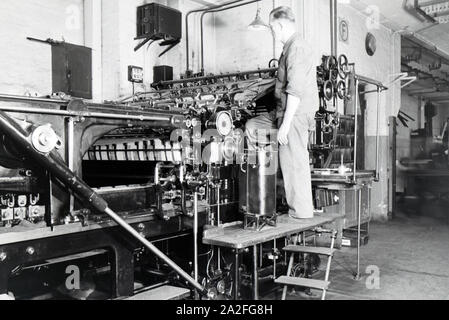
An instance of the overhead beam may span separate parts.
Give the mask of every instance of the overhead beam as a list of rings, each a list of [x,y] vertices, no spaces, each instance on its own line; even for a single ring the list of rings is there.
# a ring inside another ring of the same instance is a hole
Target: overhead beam
[[[431,98],[430,100],[433,102],[441,102],[439,103],[449,101],[449,95],[448,97],[436,98]]]
[[[411,90],[407,90],[407,88],[405,88],[405,92],[406,90],[409,95],[414,95],[427,94],[436,93],[439,92],[435,89],[437,88],[429,89]]]
[[[447,74],[440,71],[432,70],[428,67],[416,62],[410,62],[406,63],[402,63],[402,65],[411,69],[411,71],[417,71],[425,75],[430,76],[435,80],[433,81],[440,81],[444,83],[449,84],[449,80],[448,79]]]

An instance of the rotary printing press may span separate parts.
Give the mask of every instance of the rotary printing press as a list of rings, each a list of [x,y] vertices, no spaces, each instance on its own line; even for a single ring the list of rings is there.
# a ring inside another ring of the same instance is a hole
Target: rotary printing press
[[[204,298],[231,298],[233,294],[233,266],[227,254],[200,244],[198,230],[244,220],[248,229],[255,212],[266,218],[262,223],[276,223],[276,173],[267,176],[265,168],[258,162],[268,153],[264,149],[254,163],[250,163],[244,137],[244,123],[269,104],[276,68],[216,76],[206,76],[154,83],[152,91],[136,94],[117,103],[95,104],[63,96],[40,98],[0,95],[0,201],[0,294],[10,294],[18,299],[47,298],[85,298],[94,291],[97,295],[88,297],[107,299],[133,296],[140,291],[169,284],[193,290],[186,296],[195,297],[195,292]],[[352,73],[344,56],[339,59],[324,56],[322,66],[318,67],[318,79],[322,101],[339,97],[345,99],[350,95],[349,83]],[[315,168],[322,168],[323,162],[338,146],[335,140],[331,143],[325,142],[344,122],[339,114],[322,106],[317,114],[317,128],[311,155]],[[81,271],[82,289],[67,291],[67,267],[76,266]],[[281,262],[279,249],[269,247],[261,251],[263,258]],[[338,68],[345,81],[327,83],[326,78],[332,68]],[[250,186],[275,192],[249,194]],[[242,261],[243,285],[251,286]],[[334,198],[324,206],[335,206],[339,201]],[[260,188],[261,181],[267,185]]]
[[[206,225],[216,225],[241,219],[239,188],[242,174],[244,141],[242,127],[256,105],[254,98],[273,82],[274,68],[248,72],[156,83],[152,91],[135,95],[118,103],[98,104],[62,97],[37,98],[1,95],[0,118],[0,294],[10,294],[20,299],[48,296],[65,297],[64,282],[68,275],[64,272],[69,265],[79,266],[83,276],[97,284],[96,290],[104,293],[105,298],[129,297],[135,294],[135,284],[173,283],[196,290],[207,297],[206,282],[198,283],[199,263],[206,265],[210,252],[198,252],[197,230]]]

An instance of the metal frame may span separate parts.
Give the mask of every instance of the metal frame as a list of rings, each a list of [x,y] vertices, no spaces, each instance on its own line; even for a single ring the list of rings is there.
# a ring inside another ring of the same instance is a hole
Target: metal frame
[[[0,245],[0,253],[7,258],[0,260],[0,294],[7,293],[10,274],[17,266],[45,261],[100,249],[106,249],[114,254],[111,261],[113,275],[112,280],[113,298],[128,297],[134,294],[134,261],[133,256],[135,251],[143,246],[133,236],[123,232],[118,226],[108,226],[110,227],[87,228],[85,232],[81,227],[74,233],[62,234],[58,231],[58,235],[29,239],[25,238],[19,241]],[[154,243],[164,240],[158,239],[172,233],[173,237],[187,235],[179,233],[187,231],[191,234],[190,222],[183,218],[177,218],[168,222],[159,220],[133,223],[132,228],[141,230],[142,237],[155,239]],[[197,223],[204,224],[203,219]]]
[[[358,183],[357,182],[357,175],[358,137],[358,111],[360,102],[359,91],[359,84],[362,83],[374,85],[377,87],[377,90],[373,92],[377,92],[377,104],[376,111],[377,115],[376,124],[377,124],[376,131],[376,158],[375,181],[379,182],[380,178],[379,155],[379,149],[380,139],[379,135],[380,127],[380,94],[384,91],[389,89],[378,81],[362,76],[356,74],[354,77],[355,79],[355,92],[354,115],[355,119],[354,138],[354,157],[353,180],[354,184]],[[371,92],[364,92],[365,94]]]
[[[57,178],[71,193],[71,203],[73,203],[73,193],[81,200],[90,204],[97,212],[105,214],[123,229],[127,234],[169,265],[173,270],[188,282],[201,294],[207,295],[206,289],[149,241],[144,236],[110,208],[107,202],[81,179],[73,169],[75,148],[74,143],[74,119],[69,120],[68,127],[68,165],[63,161],[56,150],[46,154],[41,153],[33,147],[28,138],[29,133],[15,122],[5,111],[46,114],[62,116],[111,119],[147,121],[165,121],[172,124],[176,121],[176,115],[164,115],[147,112],[141,115],[132,115],[128,113],[116,114],[108,110],[89,110],[91,106],[79,105],[75,100],[67,104],[69,108],[73,102],[77,108],[90,111],[78,111],[30,108],[10,108],[4,107],[0,114],[0,127],[5,135],[26,153],[28,157],[34,161],[42,168]],[[23,101],[38,103],[38,101],[24,97],[15,97],[0,95],[0,99],[16,102]],[[3,252],[3,256],[14,255],[9,260],[16,262],[27,259],[11,252]],[[57,245],[54,243],[48,254],[54,254],[57,250]],[[6,281],[9,274],[6,269],[2,276],[2,280]],[[95,245],[94,249],[98,249],[99,241],[90,239]],[[74,246],[70,246],[71,253],[79,246],[77,242]],[[26,253],[34,257],[34,248],[31,254],[27,248]],[[7,265],[7,258],[2,261],[2,265]],[[128,272],[134,272],[133,268],[128,268]],[[35,242],[45,241],[41,238]],[[45,251],[44,245],[41,250]],[[117,280],[116,285],[121,281]]]
[[[82,253],[100,249],[106,249],[113,253],[112,264],[112,285],[114,298],[132,296],[134,293],[134,264],[133,259],[134,247],[126,238],[117,236],[122,232],[110,229],[108,230],[98,230],[57,237],[34,240],[0,246],[0,251],[6,255],[6,259],[0,263],[0,294],[7,294],[9,279],[12,270],[18,266],[71,255],[75,253]],[[73,246],[66,244],[75,244]]]
[[[241,255],[250,251],[252,247],[253,283],[253,297],[256,301],[259,297],[258,278],[259,264],[258,266],[259,256],[263,251],[257,246],[275,241],[275,248],[276,246],[276,241],[282,239],[286,239],[290,237],[299,235],[307,231],[314,230],[318,227],[326,225],[335,221],[336,217],[335,217],[319,223],[311,223],[310,225],[298,224],[298,228],[292,231],[279,233],[275,236],[266,237],[262,240],[257,240],[253,239],[250,244],[244,244],[236,246],[233,245],[228,242],[219,241],[215,241],[211,239],[203,238],[203,244],[210,245],[219,246],[223,248],[233,249],[234,259],[234,273],[233,296],[236,301],[240,299],[240,275],[241,277],[240,269]],[[254,233],[256,238],[261,235],[258,233]],[[276,267],[273,271],[276,277]],[[245,232],[243,228],[241,232]],[[215,234],[211,231],[211,235]],[[273,263],[277,263],[275,259]]]
[[[277,223],[277,217],[279,217],[275,214],[271,216],[252,214],[247,213],[244,217],[244,229],[249,230],[260,231],[267,225],[276,227]]]

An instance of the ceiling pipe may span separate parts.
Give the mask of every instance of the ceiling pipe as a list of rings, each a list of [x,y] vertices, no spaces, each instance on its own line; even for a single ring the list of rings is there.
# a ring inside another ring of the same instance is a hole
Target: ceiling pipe
[[[416,33],[417,32],[409,31],[401,31],[400,34],[409,40],[413,42],[418,45],[419,45],[441,57],[449,63],[449,53],[448,53],[440,48],[434,43],[430,41],[421,35]]]
[[[215,9],[210,9],[202,13],[201,18],[201,68],[201,72],[204,72],[205,68],[204,56],[204,18],[206,14],[212,13],[216,13],[236,8],[259,2],[262,0],[253,0],[248,2],[242,3],[228,7]]]
[[[187,13],[185,18],[186,38],[186,71],[187,73],[190,69],[190,56],[189,58],[190,53],[189,32],[189,18],[191,14],[207,11],[212,9],[216,9],[244,1],[245,0],[235,0],[223,4],[205,8],[200,9],[192,10]]]
[[[337,37],[338,37],[337,33],[338,27],[337,21],[338,19],[337,0],[330,0],[330,24],[331,44],[331,55],[336,57],[338,54],[338,41]]]

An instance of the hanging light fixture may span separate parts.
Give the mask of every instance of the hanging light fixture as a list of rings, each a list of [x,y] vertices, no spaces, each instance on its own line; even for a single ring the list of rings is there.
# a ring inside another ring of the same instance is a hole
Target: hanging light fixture
[[[248,29],[256,31],[264,30],[269,28],[268,24],[265,23],[262,19],[260,15],[261,10],[259,6],[259,2],[257,2],[257,12],[256,16],[254,20],[248,27]]]

